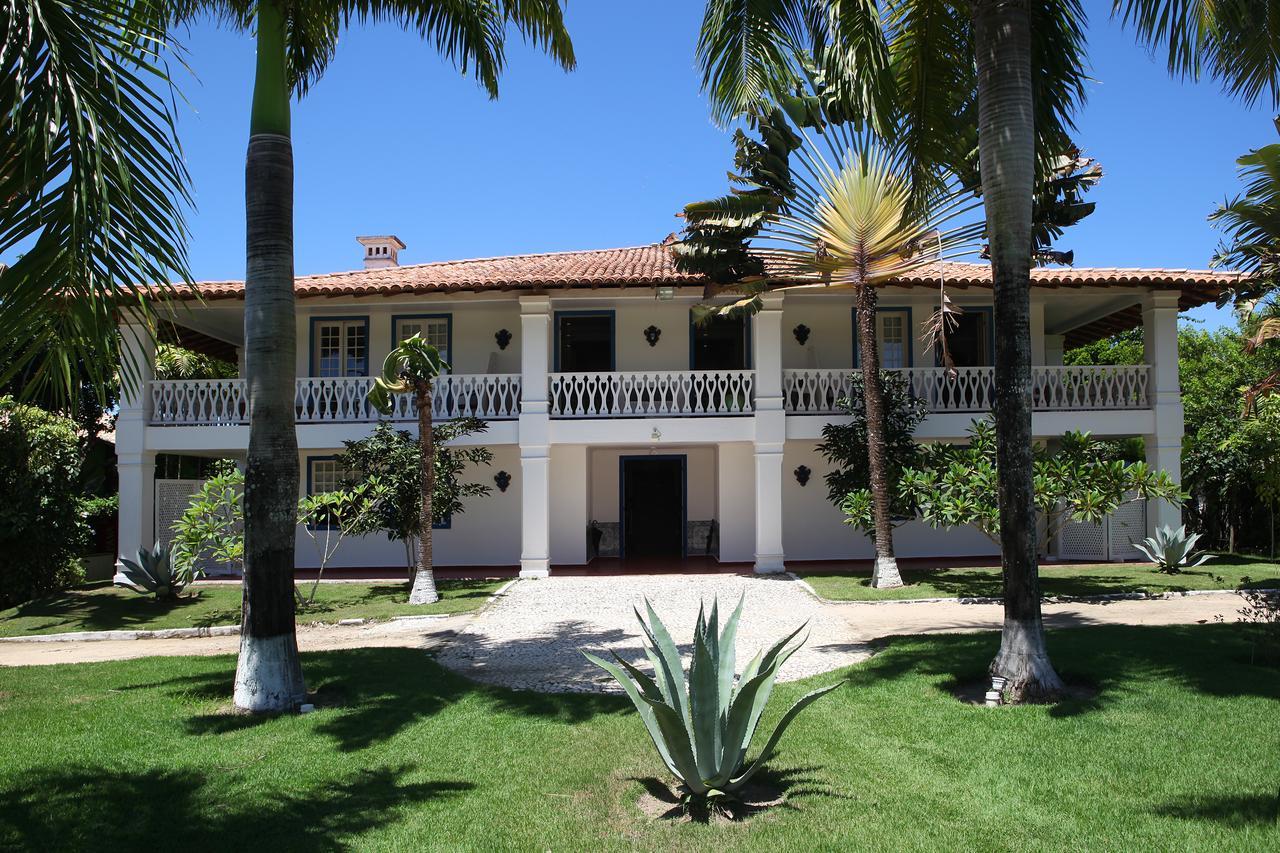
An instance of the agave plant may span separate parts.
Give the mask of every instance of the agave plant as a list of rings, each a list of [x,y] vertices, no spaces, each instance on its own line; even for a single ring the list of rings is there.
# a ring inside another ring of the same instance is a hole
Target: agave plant
[[[752,659],[735,683],[735,639],[743,605],[742,600],[719,633],[717,603],[713,603],[709,616],[700,608],[694,633],[691,664],[686,676],[679,651],[666,628],[647,600],[648,624],[636,609],[636,616],[649,642],[644,650],[654,670],[653,678],[613,652],[616,664],[584,652],[585,657],[612,675],[631,698],[666,767],[680,781],[684,805],[713,805],[738,799],[741,790],[773,754],[783,733],[801,710],[840,684],[824,687],[806,694],[784,715],[758,755],[748,767],[746,757],[761,716],[769,700],[779,668],[803,644],[807,636],[790,645],[805,626],[801,626]]]
[[[168,549],[157,541],[151,549],[143,548],[138,551],[136,561],[121,557],[123,574],[129,583],[116,583],[141,593],[153,593],[157,600],[168,600],[176,596],[191,582],[192,574],[189,568],[174,568]]]
[[[1192,550],[1201,535],[1197,533],[1189,533],[1184,524],[1175,530],[1170,525],[1157,528],[1155,536],[1144,539],[1142,543],[1135,543],[1134,547],[1140,551],[1155,564],[1157,571],[1173,574],[1202,565],[1214,556],[1206,553],[1194,554]]]

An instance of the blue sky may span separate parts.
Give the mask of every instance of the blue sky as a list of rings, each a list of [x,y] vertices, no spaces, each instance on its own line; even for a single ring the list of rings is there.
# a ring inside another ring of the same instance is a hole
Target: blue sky
[[[416,38],[387,27],[353,29],[344,35],[336,60],[313,93],[295,106],[293,121],[296,169],[296,268],[300,274],[352,269],[360,263],[356,234],[395,233],[408,244],[401,263],[533,252],[635,245],[657,241],[680,226],[674,215],[684,203],[722,193],[732,153],[729,135],[711,123],[693,58],[702,3],[680,0],[628,4],[570,0],[566,14],[580,65],[566,75],[543,56],[512,40],[500,100],[493,101]],[[1276,138],[1267,109],[1245,110],[1211,83],[1178,83],[1106,15],[1111,3],[1085,0],[1093,18],[1089,35],[1093,80],[1079,123],[1078,142],[1108,173],[1091,195],[1098,210],[1063,240],[1081,266],[1205,267],[1218,239],[1204,217],[1223,196],[1237,192],[1234,158]],[[193,76],[185,77],[181,132],[198,207],[191,217],[193,270],[199,279],[242,278],[244,269],[243,162],[253,65],[252,39],[207,25],[194,26],[184,39]],[[1216,326],[1226,314],[1201,308],[1192,314]]]

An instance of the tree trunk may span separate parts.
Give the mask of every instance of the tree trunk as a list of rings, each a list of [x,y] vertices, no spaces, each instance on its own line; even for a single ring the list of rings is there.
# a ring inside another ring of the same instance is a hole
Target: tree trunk
[[[433,522],[434,456],[432,425],[432,382],[418,382],[415,391],[415,401],[417,406],[420,435],[420,465],[422,498],[418,562],[409,599],[410,604],[430,604],[439,600],[433,573],[432,534]]]
[[[245,538],[241,641],[234,690],[234,706],[252,712],[291,711],[306,698],[296,639],[293,573],[299,467],[295,428],[295,316],[293,262],[293,168],[288,116],[289,98],[285,60],[285,18],[279,7],[265,2],[259,6],[257,74],[246,166],[247,265],[246,270],[245,339],[250,431],[244,494]]]
[[[860,366],[863,380],[863,396],[866,421],[870,487],[873,509],[875,559],[871,582],[873,588],[890,588],[904,586],[894,555],[890,487],[885,446],[886,431],[884,394],[876,338],[876,307],[878,298],[874,286],[864,285],[857,289],[857,336]]]
[[[1035,132],[1032,108],[1031,33],[1026,0],[976,0],[973,4],[975,50],[978,75],[980,166],[994,283],[995,360],[994,369],[1000,536],[1004,590],[1004,621],[1000,651],[991,666],[991,675],[1006,678],[1005,697],[1011,701],[1048,701],[1057,697],[1065,690],[1048,657],[1043,629],[1037,559],[1031,421],[1030,283],[1032,204],[1035,175]]]

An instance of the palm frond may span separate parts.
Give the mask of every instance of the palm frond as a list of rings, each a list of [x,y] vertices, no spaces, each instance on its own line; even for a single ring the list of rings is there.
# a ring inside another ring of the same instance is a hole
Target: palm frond
[[[795,57],[806,52],[813,42],[813,28],[821,16],[814,0],[708,0],[697,46],[697,61],[703,73],[702,85],[709,95],[714,119],[722,125],[745,113],[768,97],[788,91],[800,78]]]
[[[116,307],[127,305],[145,322],[151,321],[146,285],[171,291],[170,279],[188,280],[184,210],[190,203],[187,174],[175,133],[172,82],[158,54],[166,45],[163,29],[134,18],[132,4],[97,0],[5,0],[0,27],[0,110],[4,123],[0,177],[0,252],[23,251],[16,263],[0,272],[0,339],[5,340],[0,382],[19,374],[31,377],[31,392],[53,390],[70,398],[77,393],[72,365],[81,362],[101,397],[112,386],[120,353]],[[137,380],[139,366],[125,355],[120,378],[129,390]]]

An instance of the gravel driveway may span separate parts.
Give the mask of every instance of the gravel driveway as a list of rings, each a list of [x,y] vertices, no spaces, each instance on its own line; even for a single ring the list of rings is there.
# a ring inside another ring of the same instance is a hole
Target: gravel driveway
[[[581,649],[605,655],[610,648],[631,662],[650,668],[642,652],[641,633],[632,609],[647,597],[683,652],[688,653],[700,601],[720,600],[721,625],[742,595],[746,598],[737,638],[738,670],[757,652],[808,621],[810,638],[779,672],[780,681],[794,680],[846,666],[869,657],[868,645],[852,641],[847,623],[792,578],[730,575],[567,577],[519,581],[437,653],[438,662],[477,681],[545,692],[596,692],[617,690],[611,677],[584,659]]]

